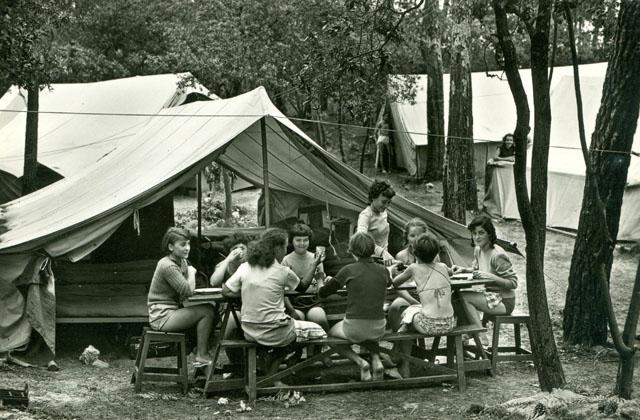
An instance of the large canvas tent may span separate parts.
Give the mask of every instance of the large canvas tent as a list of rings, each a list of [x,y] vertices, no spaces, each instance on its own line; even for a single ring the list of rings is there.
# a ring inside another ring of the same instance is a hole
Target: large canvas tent
[[[80,260],[101,245],[127,218],[171,192],[193,176],[212,160],[216,159],[256,186],[263,186],[266,178],[271,190],[301,196],[357,214],[367,203],[367,191],[371,180],[342,163],[320,147],[290,121],[272,104],[263,88],[226,100],[198,102],[160,111],[129,141],[122,144],[98,162],[38,191],[1,206],[0,247],[0,313],[0,351],[15,348],[29,340],[31,328],[36,329],[52,350],[54,343],[54,315],[36,317],[29,308],[45,306],[50,307],[54,292],[54,273],[45,284],[38,285],[48,300],[27,294],[26,300],[16,288],[17,281],[37,278],[40,272],[48,272],[48,259]],[[435,234],[447,242],[454,262],[462,262],[471,251],[466,230],[463,226],[435,214],[401,197],[396,197],[390,210],[390,222],[401,227],[409,218],[420,217],[427,222]]]
[[[476,175],[480,178],[484,177],[485,164],[488,159],[496,156],[503,135],[514,130],[516,119],[516,108],[504,72],[476,72],[471,75],[472,80],[473,134]],[[427,87],[428,77],[424,75],[416,75],[416,93],[414,104],[407,101],[391,103],[390,108],[395,130],[394,135],[397,165],[404,168],[413,176],[421,177],[425,172],[428,164],[426,155],[428,126],[427,125]],[[519,72],[529,100],[529,108],[534,110],[530,69],[524,69]],[[604,74],[606,63],[580,65],[581,74],[586,76]],[[444,95],[445,131],[447,130],[450,78],[450,74],[445,74],[443,78]],[[564,75],[569,75],[573,71],[570,66],[554,68],[551,84],[552,89]]]
[[[39,101],[38,146],[39,178],[44,174],[54,180],[69,176],[98,161],[137,133],[151,117],[161,110],[195,100],[218,98],[198,83],[187,84],[179,82],[190,80],[191,74],[185,73],[141,76],[89,83],[52,84],[50,89],[41,90]],[[19,196],[20,187],[19,180],[23,173],[26,118],[26,91],[13,86],[0,99],[0,202],[5,202]]]
[[[562,76],[557,82],[551,94],[551,106],[552,118],[548,173],[547,222],[549,226],[577,230],[585,180],[585,166],[580,146],[574,86],[574,78],[570,76]],[[627,184],[624,194],[619,228],[618,239],[636,241],[640,239],[640,160],[640,133],[636,131],[632,148],[631,160],[627,177]],[[485,205],[493,215],[508,218],[519,218],[513,184],[513,174],[511,165],[495,169],[491,182],[493,187],[485,199]],[[600,65],[600,74],[595,77],[590,73],[583,75],[581,67],[580,79],[585,127],[588,143],[593,132],[600,105],[606,67]]]

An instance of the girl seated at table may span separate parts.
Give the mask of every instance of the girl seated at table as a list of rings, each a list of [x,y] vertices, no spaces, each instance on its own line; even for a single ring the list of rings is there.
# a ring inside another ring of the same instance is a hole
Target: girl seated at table
[[[468,226],[472,236],[472,243],[474,247],[474,258],[472,267],[465,267],[453,266],[453,273],[473,273],[473,278],[489,280],[484,292],[466,291],[461,293],[461,297],[471,324],[481,326],[480,312],[491,315],[511,314],[515,307],[515,290],[517,286],[517,276],[504,249],[496,244],[497,237],[495,228],[490,218],[485,215],[479,215],[474,218]],[[480,335],[484,345],[488,343],[487,335]]]
[[[312,253],[308,251],[309,245],[313,232],[310,227],[303,223],[295,223],[290,231],[290,239],[293,246],[294,250],[283,258],[282,265],[291,268],[298,277],[303,278],[310,270],[314,270],[314,275],[311,282],[303,292],[312,293],[317,293],[318,288],[321,287],[326,276],[321,262],[325,255]],[[329,327],[328,321],[324,310],[317,301],[309,303],[307,297],[290,297],[291,309],[295,311],[298,319],[306,319],[321,325],[324,329],[328,331]],[[317,264],[318,257],[320,261]]]
[[[451,301],[451,286],[448,272],[448,268],[445,264],[435,261],[440,248],[439,241],[431,234],[425,233],[415,238],[412,247],[416,261],[408,266],[405,271],[396,276],[393,280],[394,287],[398,287],[409,280],[413,280],[416,285],[416,291],[421,301],[417,304],[409,306],[400,314],[400,319],[390,320],[391,326],[397,326],[397,332],[406,331],[412,329],[420,333],[430,335],[447,333],[454,325],[454,313]],[[400,374],[405,378],[409,376],[409,363],[403,359],[400,366]],[[403,342],[400,350],[406,354],[410,354],[412,342]]]
[[[159,260],[152,279],[148,295],[149,323],[152,328],[159,331],[174,332],[182,332],[195,325],[197,334],[197,340],[195,364],[204,365],[211,362],[208,352],[208,342],[214,323],[215,314],[213,306],[209,304],[181,307],[182,301],[193,294],[195,287],[195,268],[189,265],[187,260],[190,250],[190,233],[185,229],[171,227],[166,232],[162,240],[162,249],[168,254]]]
[[[221,287],[224,282],[236,271],[240,264],[246,262],[247,250],[249,239],[247,235],[241,232],[237,232],[232,234],[222,242],[228,253],[224,260],[220,262],[216,265],[213,273],[210,278],[210,283],[211,287]]]
[[[345,318],[333,326],[329,331],[329,335],[345,339],[355,343],[361,343],[367,341],[377,341],[383,337],[385,333],[386,322],[383,308],[387,285],[390,281],[390,275],[387,269],[381,265],[374,262],[371,257],[375,249],[375,242],[370,234],[362,232],[357,232],[350,238],[349,249],[357,261],[344,267],[319,290],[319,297],[326,297],[336,292],[344,286],[347,290],[347,305]],[[336,346],[335,350],[355,363],[359,366],[361,381],[368,381],[372,379],[379,380],[383,379],[384,370],[379,354],[370,348],[371,356],[371,365],[352,350],[350,346]]]
[[[234,274],[224,283],[222,293],[228,297],[241,297],[242,301],[240,320],[245,339],[269,347],[286,347],[296,341],[296,333],[304,328],[308,332],[312,329],[311,333],[326,335],[319,325],[308,322],[302,327],[296,328],[297,322],[286,313],[284,303],[285,291],[307,289],[320,258],[313,259],[315,266],[301,280],[291,269],[279,264],[286,253],[288,237],[285,231],[277,228],[267,229],[259,240],[249,244],[247,262],[240,265]],[[267,363],[267,375],[274,374],[287,353],[280,352]],[[280,381],[276,381],[275,386],[283,385]]]

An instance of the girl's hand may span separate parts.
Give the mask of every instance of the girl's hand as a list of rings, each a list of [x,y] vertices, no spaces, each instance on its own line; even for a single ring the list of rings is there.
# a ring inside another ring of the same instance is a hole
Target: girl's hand
[[[490,273],[478,270],[474,270],[472,273],[473,275],[473,279],[488,280],[493,280],[494,276]]]
[[[244,256],[244,252],[243,250],[239,248],[234,248],[230,253],[227,258],[229,259],[229,261],[239,260],[243,258]]]
[[[464,267],[459,266],[455,265],[454,265],[451,267],[453,274],[464,273],[465,270]]]

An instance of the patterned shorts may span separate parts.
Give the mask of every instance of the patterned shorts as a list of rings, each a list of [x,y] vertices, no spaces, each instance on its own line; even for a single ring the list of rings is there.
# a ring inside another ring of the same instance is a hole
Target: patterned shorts
[[[409,307],[402,313],[402,324],[411,325],[415,330],[422,334],[433,335],[444,334],[455,326],[455,320],[454,316],[446,317],[429,317],[421,311],[421,305],[417,304]]]
[[[495,308],[496,307],[501,303],[502,303],[502,296],[500,293],[490,292],[486,292],[485,290],[484,294],[487,304],[487,306],[491,309]]]

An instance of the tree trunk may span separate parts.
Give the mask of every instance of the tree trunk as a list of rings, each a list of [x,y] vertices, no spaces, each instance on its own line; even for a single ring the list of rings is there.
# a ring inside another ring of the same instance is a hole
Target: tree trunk
[[[615,42],[615,48],[607,69],[600,108],[590,146],[589,161],[592,171],[587,172],[581,211],[569,276],[569,284],[566,297],[563,326],[565,343],[572,344],[596,345],[606,343],[608,318],[604,294],[598,283],[598,269],[604,264],[607,280],[610,274],[613,257],[613,246],[602,246],[608,242],[606,233],[601,231],[602,222],[593,210],[596,197],[592,177],[595,177],[599,195],[605,206],[608,235],[614,244],[617,237],[622,201],[630,159],[631,150],[639,113],[640,99],[637,94],[640,90],[640,54],[637,47],[640,43],[640,3],[626,0],[621,3]]]
[[[346,157],[344,149],[343,138],[343,129],[342,124],[343,112],[341,99],[339,100],[338,113],[338,140],[339,150],[342,162],[346,164]]]
[[[370,139],[371,133],[371,128],[369,127],[370,123],[370,118],[367,118],[364,123],[364,126],[367,127],[365,131],[364,137],[362,143],[362,147],[360,157],[359,167],[359,171],[360,173],[364,173],[364,164],[365,156],[368,144]]]
[[[24,168],[22,182],[22,195],[26,195],[38,189],[37,174],[37,160],[38,138],[38,121],[39,99],[39,87],[36,83],[34,86],[28,88],[26,125],[24,159]]]
[[[465,210],[469,192],[467,176],[467,163],[469,159],[473,159],[473,147],[468,147],[467,139],[472,137],[472,110],[471,81],[468,51],[466,47],[460,47],[460,43],[465,44],[466,40],[456,38],[452,50],[455,51],[451,75],[451,82],[449,104],[450,104],[447,147],[445,171],[445,179],[443,185],[443,207],[444,217],[466,224]]]
[[[444,139],[444,97],[442,61],[440,23],[438,0],[428,0],[425,4],[423,21],[424,41],[421,45],[421,54],[426,65],[428,78],[427,93],[427,116],[428,138],[426,170],[424,174],[418,174],[418,178],[423,176],[428,181],[443,180],[445,146]]]
[[[230,221],[232,216],[232,185],[231,178],[226,167],[221,168],[222,173],[223,181],[225,196],[225,219],[228,225]]]
[[[633,388],[634,365],[635,351],[636,351],[635,344],[637,324],[640,314],[640,261],[636,273],[635,281],[623,334],[623,341],[627,348],[632,350],[627,353],[621,353],[617,372],[616,386],[613,392],[621,398],[631,399]]]
[[[518,114],[514,133],[515,149],[514,177],[518,207],[526,239],[526,279],[529,310],[532,322],[531,337],[531,345],[540,386],[543,391],[550,391],[561,386],[566,382],[553,334],[547,301],[544,274],[544,254],[546,211],[546,180],[550,125],[549,96],[547,73],[549,27],[551,15],[552,0],[539,0],[534,26],[530,24],[532,75],[534,94],[535,113],[534,120],[536,124],[531,173],[533,187],[530,202],[526,180],[527,141],[530,113],[527,99],[518,70],[517,53],[509,32],[507,16],[502,0],[493,0],[493,8],[495,13],[498,42],[504,57],[505,69]]]

